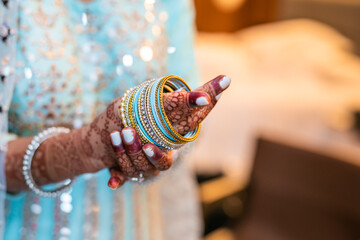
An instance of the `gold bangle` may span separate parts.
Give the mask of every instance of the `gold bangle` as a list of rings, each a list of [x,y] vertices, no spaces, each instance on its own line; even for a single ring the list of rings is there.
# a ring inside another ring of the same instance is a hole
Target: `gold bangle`
[[[166,115],[165,110],[163,104],[163,94],[161,94],[160,97],[160,104],[161,110],[163,113],[164,119],[167,124],[167,125],[171,130],[173,134],[177,139],[178,137],[179,141],[186,142],[190,142],[195,140],[198,136],[200,132],[201,126],[201,124],[199,124],[195,133],[192,137],[185,137],[180,134],[174,129]],[[167,81],[168,81],[171,79],[176,79],[180,81],[191,91],[190,87],[187,84],[184,80],[177,76],[173,75],[169,75],[169,76],[163,78],[160,84],[160,91],[162,91],[163,87]]]
[[[161,148],[167,150],[176,149],[182,146],[186,143],[194,140],[198,137],[201,127],[200,123],[195,130],[188,133],[184,136],[178,133],[171,124],[166,114],[163,103],[163,96],[164,92],[172,92],[184,87],[188,90],[191,91],[190,87],[180,77],[173,75],[168,76],[157,80],[149,80],[136,87],[130,89],[125,92],[121,100],[121,104],[120,113],[122,118],[122,122],[125,127],[132,126],[137,131],[143,144],[150,142],[156,144]]]
[[[177,142],[175,142],[170,139],[163,134],[158,127],[155,122],[154,116],[153,116],[151,112],[150,97],[150,93],[151,89],[150,86],[147,90],[146,95],[147,95],[146,108],[148,115],[150,126],[157,136],[158,137],[164,142],[173,148],[178,148],[176,147],[182,146]]]
[[[157,106],[159,106],[157,97],[154,99],[155,105],[155,109],[153,110],[157,112],[157,115],[160,121],[159,124],[161,124],[161,126],[163,130],[164,131],[175,140],[170,139],[168,136],[167,136],[159,129],[160,134],[170,141],[174,143],[184,143],[183,141],[179,141],[179,140],[167,127],[166,122],[162,119],[161,114],[161,109]],[[162,92],[161,85],[161,80],[155,87],[155,92]],[[163,113],[166,117],[166,114],[164,110]],[[158,127],[157,124],[156,126]],[[162,96],[162,93],[161,94]],[[150,97],[149,98],[150,100]]]

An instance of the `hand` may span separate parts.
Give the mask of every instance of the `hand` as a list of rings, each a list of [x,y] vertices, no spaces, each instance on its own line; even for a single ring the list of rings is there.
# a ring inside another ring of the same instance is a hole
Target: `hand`
[[[171,154],[162,151],[154,145],[148,143],[142,147],[138,138],[138,134],[132,129],[125,128],[120,135],[122,145],[110,144],[109,135],[122,128],[121,119],[119,112],[121,105],[121,98],[117,98],[109,105],[106,110],[102,113],[89,124],[77,129],[49,138],[39,147],[34,156],[32,166],[32,175],[37,184],[44,185],[57,182],[83,174],[96,172],[105,168],[110,168],[111,173],[110,186],[116,187],[124,183],[128,176],[136,176],[141,172],[147,176],[152,176],[170,167],[172,162]],[[221,92],[227,88],[230,83],[230,78],[219,76],[213,80],[191,92],[182,91],[164,94],[164,105],[166,113],[173,126],[179,133],[183,134],[194,129],[207,115],[219,100]],[[28,189],[21,171],[24,154],[33,137],[22,137],[9,142],[6,157],[6,181],[8,191],[14,193]],[[126,137],[126,130],[134,138]]]
[[[32,169],[32,174],[37,184],[44,185],[57,182],[83,174],[96,172],[105,168],[110,168],[111,176],[109,185],[115,189],[126,181],[127,177],[136,176],[141,172],[146,176],[153,176],[164,170],[170,168],[172,161],[172,153],[162,151],[152,143],[142,146],[135,130],[131,128],[122,129],[121,118],[119,112],[121,105],[121,98],[117,98],[109,105],[106,110],[102,113],[89,124],[77,129],[50,138],[40,145],[33,158]],[[173,126],[179,133],[183,134],[194,129],[207,115],[215,105],[219,99],[221,92],[227,88],[231,79],[220,76],[191,92],[182,91],[164,94],[164,105],[166,113]],[[14,193],[28,189],[21,172],[23,157],[28,145],[33,137],[23,137],[9,142],[6,157],[6,179],[8,191]],[[108,136],[112,134],[117,138],[111,142]]]
[[[120,131],[116,130],[110,134],[111,142],[114,150],[116,154],[118,166],[110,169],[111,176],[107,186],[115,189],[122,185],[129,177],[138,177],[141,172],[146,177],[156,176],[161,171],[169,169],[172,163],[172,151],[168,152],[164,152],[154,144],[148,143],[142,146],[141,141],[138,134],[134,128],[128,127]],[[183,90],[176,92],[164,93],[163,101],[166,114],[173,127],[181,134],[184,134],[195,129],[199,123],[201,123],[214,107],[220,98],[222,92],[227,89],[230,83],[230,79],[223,75],[221,75],[194,90],[189,92]]]

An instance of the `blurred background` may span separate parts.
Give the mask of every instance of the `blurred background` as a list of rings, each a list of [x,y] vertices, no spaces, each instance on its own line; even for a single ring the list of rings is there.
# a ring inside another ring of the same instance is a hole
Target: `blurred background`
[[[199,183],[199,195],[202,203],[204,219],[204,240],[253,239],[360,239],[360,18],[360,0],[195,0],[197,32],[196,51],[200,77],[204,82],[219,74],[226,74],[232,78],[232,85],[222,97],[217,106],[203,125],[203,130],[188,162],[196,171]]]

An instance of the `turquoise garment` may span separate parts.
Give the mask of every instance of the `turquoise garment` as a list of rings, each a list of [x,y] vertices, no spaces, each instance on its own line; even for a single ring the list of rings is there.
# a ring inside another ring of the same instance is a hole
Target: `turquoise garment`
[[[16,57],[16,83],[9,115],[10,131],[20,135],[33,135],[45,128],[58,125],[77,128],[89,122],[113,100],[122,95],[125,90],[142,82],[147,79],[172,74],[179,75],[193,87],[197,85],[193,46],[193,7],[190,0],[178,1],[98,0],[86,3],[74,0],[59,0],[47,1],[30,0],[19,2],[19,21]],[[109,175],[108,171],[104,170],[95,174],[86,174],[77,178],[72,192],[55,199],[40,198],[31,193],[24,193],[14,196],[8,195],[6,202],[6,223],[4,240],[29,239],[43,240],[118,239],[157,239],[198,239],[199,234],[198,210],[195,186],[191,175],[181,162],[170,171],[165,173],[153,182],[143,185],[127,183],[119,190],[113,191],[106,186]]]

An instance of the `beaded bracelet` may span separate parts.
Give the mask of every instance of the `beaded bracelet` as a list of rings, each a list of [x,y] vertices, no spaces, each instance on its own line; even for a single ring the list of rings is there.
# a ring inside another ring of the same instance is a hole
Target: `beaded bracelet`
[[[42,197],[56,197],[60,195],[65,192],[69,191],[73,183],[73,179],[68,179],[64,181],[63,185],[57,189],[48,191],[41,189],[41,187],[36,184],[33,178],[31,171],[31,166],[34,154],[41,144],[43,142],[47,139],[53,136],[57,135],[61,133],[69,133],[71,129],[60,127],[53,127],[48,129],[47,129],[35,136],[29,145],[24,156],[22,172],[26,183],[30,189],[38,195]]]
[[[158,126],[155,121],[154,117],[152,114],[150,103],[150,88],[148,88],[146,93],[147,99],[145,106],[146,106],[146,110],[145,115],[147,116],[148,122],[145,124],[149,125],[150,128],[154,134],[154,138],[160,140],[155,144],[159,143],[159,141],[165,142],[165,144],[164,148],[167,149],[172,150],[181,147],[182,145],[169,139],[163,134],[162,133],[158,127]]]
[[[147,113],[149,117],[150,121],[150,125],[155,132],[157,137],[159,138],[166,143],[169,149],[176,149],[182,146],[182,143],[178,142],[168,138],[161,130],[159,125],[156,121],[155,116],[157,115],[153,115],[152,110],[154,109],[150,104],[150,90],[149,88],[148,94],[149,98],[148,96],[149,101],[148,99],[147,103]]]
[[[162,79],[158,79],[152,86],[150,92],[150,104],[152,113],[154,117],[154,119],[160,131],[168,138],[173,141],[175,141],[177,140],[170,131],[169,128],[167,128],[166,124],[162,119],[160,116],[161,114],[160,112],[161,110],[158,105],[157,103],[158,101],[157,95],[161,94],[161,91],[159,91],[160,87],[160,80]]]
[[[139,100],[140,97],[142,93],[150,83],[151,82],[146,82],[145,86],[135,93],[134,98],[134,103],[133,107],[132,116],[135,128],[139,135],[142,142],[153,142],[151,139],[150,137],[144,129],[144,127],[140,119],[140,113],[141,103]]]
[[[151,113],[151,108],[150,104],[149,97],[147,97],[147,101],[145,101],[145,96],[149,96],[150,92],[150,88],[146,89],[146,93],[144,90],[145,95],[142,101],[145,102],[143,107],[144,111],[142,112],[144,117],[148,120],[143,123],[145,124],[145,128],[149,127],[151,133],[155,139],[159,139],[157,141],[163,142],[167,145],[165,146],[170,146],[170,149],[175,149],[181,147],[182,145],[175,141],[172,141],[169,139],[164,135],[159,130]]]

